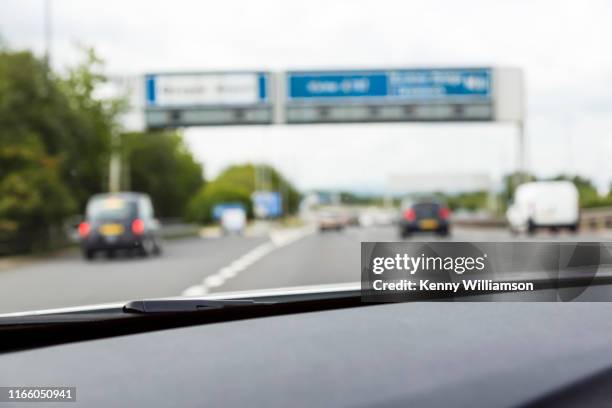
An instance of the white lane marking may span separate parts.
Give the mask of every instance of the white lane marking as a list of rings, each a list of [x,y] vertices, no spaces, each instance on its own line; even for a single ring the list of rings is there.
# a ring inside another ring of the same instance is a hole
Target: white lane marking
[[[182,292],[182,296],[189,297],[197,296],[201,296],[207,294],[203,291],[203,287],[200,285],[195,285],[186,289]]]
[[[227,280],[228,279],[230,279],[236,276],[237,275],[237,271],[232,268],[227,267],[223,267],[218,273]]]
[[[225,279],[220,275],[216,274],[208,277],[203,281],[203,285],[207,287],[212,288],[220,286],[224,283]]]
[[[222,285],[228,280],[234,278],[241,272],[245,270],[259,260],[275,250],[290,244],[315,232],[315,228],[311,226],[307,226],[299,229],[281,230],[270,231],[270,241],[261,244],[235,260],[229,265],[222,268],[214,274],[206,277],[200,285],[195,285],[188,288],[182,292],[182,296],[201,296],[209,293],[210,289],[218,287]]]

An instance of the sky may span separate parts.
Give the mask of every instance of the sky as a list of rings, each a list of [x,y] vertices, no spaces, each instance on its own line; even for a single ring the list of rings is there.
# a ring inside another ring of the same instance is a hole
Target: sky
[[[110,75],[141,74],[145,72],[254,69],[263,70],[410,67],[511,66],[523,69],[526,80],[526,127],[528,169],[543,177],[561,173],[580,174],[594,179],[602,189],[612,178],[612,59],[609,43],[612,35],[612,2],[605,0],[496,0],[360,1],[312,0],[299,2],[288,0],[232,1],[50,0],[52,28],[51,54],[53,67],[62,70],[79,60],[78,44],[93,46],[104,60]],[[212,177],[227,165],[243,161],[268,162],[278,167],[301,188],[346,188],[365,191],[379,191],[388,188],[390,175],[437,173],[452,175],[484,173],[496,180],[517,166],[517,129],[512,123],[452,124],[384,124],[191,128],[185,130],[186,139],[198,159],[204,163],[207,177]],[[41,55],[44,50],[44,0],[1,0],[0,5],[0,38],[12,49],[28,48]]]

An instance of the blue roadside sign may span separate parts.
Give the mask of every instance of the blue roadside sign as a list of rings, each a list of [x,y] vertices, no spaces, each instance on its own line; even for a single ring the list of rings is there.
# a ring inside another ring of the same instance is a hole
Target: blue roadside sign
[[[257,191],[252,194],[253,209],[256,216],[260,218],[275,218],[280,216],[283,214],[282,197],[279,192],[261,191]]]
[[[326,71],[300,72],[288,72],[287,77],[288,90],[287,95],[289,101],[302,102],[310,101],[317,102],[344,99],[357,101],[375,99],[394,101],[400,100],[423,101],[459,101],[486,100],[490,100],[492,91],[491,68],[468,68],[464,69],[413,69],[370,71],[352,71],[330,72]]]

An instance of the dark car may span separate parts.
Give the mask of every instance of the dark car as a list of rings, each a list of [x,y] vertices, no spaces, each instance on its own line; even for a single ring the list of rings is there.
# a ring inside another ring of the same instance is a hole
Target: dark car
[[[99,194],[92,197],[87,204],[86,219],[79,226],[79,235],[81,240],[83,255],[87,260],[93,258],[96,252],[102,250],[106,252],[107,256],[113,256],[116,250],[134,250],[145,256],[159,253],[161,249],[158,233],[159,223],[154,217],[154,210],[149,196],[141,193],[124,192],[122,193]]]
[[[449,208],[440,202],[435,200],[429,201],[422,201],[405,203],[402,207],[402,212],[399,224],[401,238],[406,238],[416,232],[434,232],[440,235],[445,236],[449,235],[450,231],[450,221],[449,223],[450,212]]]

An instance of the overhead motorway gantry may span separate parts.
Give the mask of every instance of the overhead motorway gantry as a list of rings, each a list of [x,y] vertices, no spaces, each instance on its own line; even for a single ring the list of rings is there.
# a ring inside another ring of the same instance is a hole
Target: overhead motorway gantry
[[[146,128],[162,128],[221,125],[251,125],[386,122],[510,122],[516,124],[518,137],[517,168],[522,171],[526,168],[524,133],[524,84],[522,70],[517,68],[491,67],[409,68],[354,70],[311,70],[274,73],[260,71],[234,72],[151,73],[144,76],[144,115]]]
[[[230,72],[162,73],[146,74],[144,80],[146,126],[150,128],[217,125],[339,123],[362,122],[405,122],[522,121],[524,114],[524,96],[522,72],[515,68],[419,68],[413,69],[293,71],[283,73],[255,72]]]

